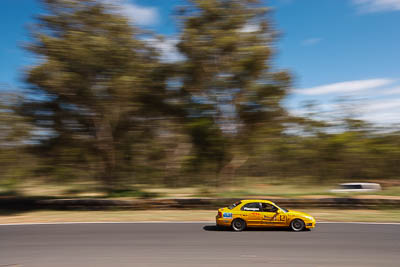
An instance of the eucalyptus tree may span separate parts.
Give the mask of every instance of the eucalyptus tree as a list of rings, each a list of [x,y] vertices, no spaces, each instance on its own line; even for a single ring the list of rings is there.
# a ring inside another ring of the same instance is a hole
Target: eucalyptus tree
[[[139,143],[150,135],[145,129],[150,130],[146,119],[163,107],[164,81],[165,73],[158,60],[158,53],[144,41],[143,32],[137,28],[126,18],[118,14],[112,5],[97,0],[42,0],[47,13],[39,16],[32,30],[32,41],[27,47],[37,58],[36,63],[26,71],[26,81],[29,86],[27,93],[28,97],[23,110],[24,114],[30,117],[36,128],[34,141],[38,144],[37,148],[39,152],[47,161],[48,168],[60,169],[71,167],[73,176],[75,166],[83,173],[88,172],[102,180],[107,189],[112,190],[116,180],[125,171],[129,172],[133,166],[131,160],[135,157],[134,144]]]
[[[253,141],[262,128],[279,128],[280,133],[282,119],[286,114],[281,102],[287,94],[290,83],[290,75],[285,71],[279,71],[273,64],[275,49],[276,31],[269,15],[269,9],[264,6],[261,1],[253,0],[192,0],[180,10],[181,20],[181,33],[178,47],[184,59],[181,65],[182,75],[182,91],[185,95],[189,124],[199,159],[216,161],[216,170],[220,179],[224,173],[230,176],[234,175],[235,170],[243,164],[251,154]]]
[[[12,186],[16,185],[18,181],[27,171],[31,162],[25,162],[28,157],[25,141],[29,139],[29,133],[31,129],[31,126],[26,119],[17,113],[23,97],[13,90],[9,90],[9,88],[0,88],[0,185],[5,184]]]

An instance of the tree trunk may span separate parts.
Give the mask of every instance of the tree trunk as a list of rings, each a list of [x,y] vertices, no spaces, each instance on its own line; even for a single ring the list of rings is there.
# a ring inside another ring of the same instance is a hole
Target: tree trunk
[[[102,166],[100,166],[101,173],[100,174],[106,192],[110,193],[115,189],[116,179],[115,170],[116,172],[116,157],[115,153],[114,140],[112,131],[111,126],[107,118],[100,119],[96,116],[94,120],[96,139],[96,147],[100,154],[102,160],[101,161]]]
[[[241,157],[239,156],[234,156],[230,162],[223,166],[221,170],[218,172],[217,179],[217,187],[221,187],[226,186],[230,183],[233,182],[237,169],[241,167],[248,160],[248,156]]]

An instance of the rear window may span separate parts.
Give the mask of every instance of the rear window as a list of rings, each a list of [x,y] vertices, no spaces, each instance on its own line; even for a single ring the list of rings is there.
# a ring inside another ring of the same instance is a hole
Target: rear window
[[[243,206],[241,210],[246,211],[260,211],[260,203],[256,202],[251,202],[253,203],[249,203]]]
[[[241,204],[240,200],[239,202],[237,202],[227,207],[230,209],[232,209]]]

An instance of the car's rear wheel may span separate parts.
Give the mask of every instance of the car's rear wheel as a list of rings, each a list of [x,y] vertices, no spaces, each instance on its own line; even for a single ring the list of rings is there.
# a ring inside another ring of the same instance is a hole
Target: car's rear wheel
[[[303,221],[300,219],[293,219],[295,220],[291,221],[290,226],[291,229],[296,232],[303,231],[305,229],[305,225],[304,221]]]
[[[236,219],[232,222],[232,226],[231,224],[233,230],[236,231],[243,231],[246,227],[246,222],[244,220],[240,219]]]

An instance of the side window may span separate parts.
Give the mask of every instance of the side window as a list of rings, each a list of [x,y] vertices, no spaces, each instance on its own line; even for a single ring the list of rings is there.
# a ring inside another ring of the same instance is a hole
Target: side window
[[[276,212],[278,210],[277,207],[276,207],[273,205],[266,203],[261,203],[262,205],[262,211],[265,212]]]
[[[260,203],[256,202],[251,202],[253,203],[248,203],[244,205],[241,209],[241,210],[246,211],[260,211]]]

